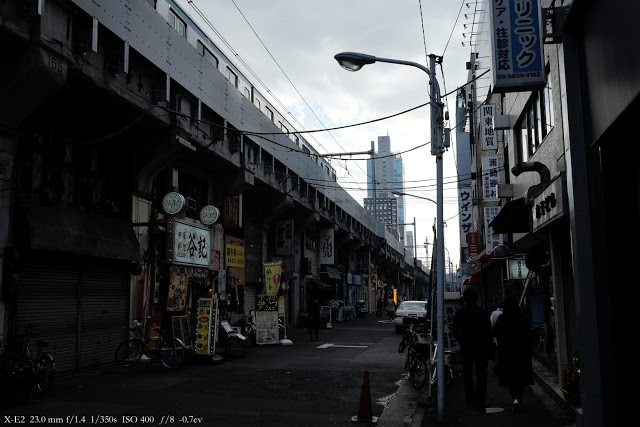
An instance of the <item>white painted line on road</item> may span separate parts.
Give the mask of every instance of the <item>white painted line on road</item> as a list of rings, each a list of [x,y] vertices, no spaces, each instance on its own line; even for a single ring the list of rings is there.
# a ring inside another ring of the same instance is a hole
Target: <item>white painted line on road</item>
[[[348,348],[368,348],[368,346],[358,345],[340,345],[328,343],[326,344],[322,344],[316,348],[323,349],[331,347]]]

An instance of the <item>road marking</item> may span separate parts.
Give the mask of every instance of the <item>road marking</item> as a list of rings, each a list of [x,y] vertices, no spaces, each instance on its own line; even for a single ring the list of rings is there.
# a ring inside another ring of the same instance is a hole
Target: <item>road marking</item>
[[[323,349],[331,347],[348,348],[368,348],[368,346],[364,345],[340,345],[328,343],[326,344],[322,344],[316,348]]]

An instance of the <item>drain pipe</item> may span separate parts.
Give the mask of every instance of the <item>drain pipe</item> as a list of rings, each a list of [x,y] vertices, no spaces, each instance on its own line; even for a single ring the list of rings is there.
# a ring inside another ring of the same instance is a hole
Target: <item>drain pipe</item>
[[[510,170],[516,177],[525,172],[537,172],[540,176],[540,183],[532,186],[528,188],[525,194],[525,204],[529,206],[536,195],[540,193],[550,182],[550,170],[542,163],[535,161],[525,162],[519,163]]]

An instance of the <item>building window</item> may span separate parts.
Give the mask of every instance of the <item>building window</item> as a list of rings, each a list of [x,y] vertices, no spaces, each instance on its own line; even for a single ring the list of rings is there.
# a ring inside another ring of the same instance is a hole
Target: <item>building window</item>
[[[171,9],[169,12],[169,24],[182,36],[186,38],[186,25]]]
[[[156,0],[145,0],[145,2],[149,4],[151,7],[155,9],[156,7]]]
[[[231,84],[237,88],[238,86],[238,79],[236,74],[228,67],[227,67],[225,76],[228,81],[232,83]]]
[[[533,93],[532,98],[523,111],[521,118],[514,128],[517,141],[519,160],[523,162],[528,161],[531,156],[538,150],[544,139],[554,126],[553,107],[553,99],[550,85],[548,83],[544,89]]]
[[[197,41],[198,47],[198,51],[200,54],[202,56],[209,62],[217,69],[218,67],[219,61],[217,57],[210,52],[200,40]]]
[[[260,101],[259,99],[255,99],[254,102],[255,106],[259,109],[261,108]]]
[[[267,107],[265,105],[265,114],[272,122],[274,117],[273,111],[272,111]]]
[[[244,93],[245,97],[248,97],[246,98],[250,99],[250,93],[249,89],[245,87],[244,89]]]

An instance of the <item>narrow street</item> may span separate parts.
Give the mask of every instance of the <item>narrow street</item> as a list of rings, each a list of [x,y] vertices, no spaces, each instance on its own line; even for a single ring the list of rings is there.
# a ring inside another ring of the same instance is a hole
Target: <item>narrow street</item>
[[[366,319],[355,319],[333,324],[333,329],[320,329],[320,340],[309,342],[306,329],[290,329],[287,334],[293,345],[247,346],[247,357],[234,357],[213,365],[198,359],[178,370],[167,370],[158,361],[148,368],[121,369],[114,364],[101,370],[57,378],[51,394],[11,408],[1,408],[3,423],[8,424],[4,416],[25,416],[25,423],[44,421],[50,424],[172,425],[251,426],[347,426],[358,413],[364,374],[368,371],[373,416],[380,416],[386,404],[396,391],[402,379],[404,356],[397,352],[400,336],[388,320],[369,315]],[[232,348],[232,355],[239,354],[239,348]]]

